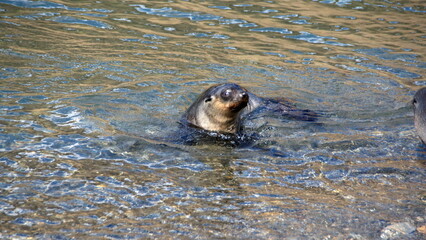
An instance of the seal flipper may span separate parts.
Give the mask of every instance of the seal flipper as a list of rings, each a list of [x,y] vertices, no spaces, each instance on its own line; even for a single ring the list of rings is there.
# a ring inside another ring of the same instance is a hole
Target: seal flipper
[[[284,100],[280,100],[268,99],[267,104],[266,102],[266,107],[272,110],[272,112],[277,113],[275,114],[280,114],[288,118],[294,119],[296,120],[303,121],[316,122],[321,115],[318,113],[314,111],[307,109],[300,109],[295,107],[295,106],[288,102]]]
[[[243,114],[249,114],[254,111],[265,111],[269,113],[272,113],[281,117],[282,116],[286,118],[290,118],[296,120],[303,121],[316,122],[321,115],[314,111],[306,109],[299,109],[294,106],[295,105],[291,103],[287,100],[283,99],[261,98],[251,93],[249,93],[250,98],[248,106],[245,110]]]

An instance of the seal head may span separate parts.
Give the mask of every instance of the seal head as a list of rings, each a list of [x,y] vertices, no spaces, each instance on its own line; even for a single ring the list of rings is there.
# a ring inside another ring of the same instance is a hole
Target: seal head
[[[414,112],[414,123],[417,133],[424,144],[425,142],[426,144],[426,88],[422,88],[416,92],[412,101]]]
[[[247,106],[249,102],[249,94],[247,90],[236,84],[229,83],[225,84],[217,85],[211,87],[201,94],[185,113],[183,117],[189,124],[205,130],[226,133],[238,133],[241,126],[241,115],[243,111]]]

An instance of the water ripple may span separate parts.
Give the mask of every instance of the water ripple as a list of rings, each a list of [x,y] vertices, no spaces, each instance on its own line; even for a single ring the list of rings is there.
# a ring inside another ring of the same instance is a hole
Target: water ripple
[[[47,1],[40,1],[22,0],[0,0],[0,4],[1,3],[12,5],[18,7],[31,8],[35,8],[54,9],[58,9],[56,8],[64,9],[82,11],[86,11],[86,9],[82,8],[70,8],[66,6],[65,5]]]
[[[83,8],[68,7],[66,5],[48,1],[41,1],[21,0],[0,0],[0,3],[7,4],[18,7],[27,8],[32,8],[53,9],[62,9],[74,11],[90,11],[89,9]],[[111,10],[103,9],[94,9],[94,11],[106,13],[112,12]]]
[[[160,16],[174,18],[187,18],[193,21],[203,21],[214,20],[218,20],[222,19],[222,17],[213,15],[211,14],[206,14],[195,12],[184,12],[176,10],[171,9],[173,8],[166,7],[157,9],[153,8],[149,8],[144,5],[133,5],[136,9],[137,11],[151,15],[155,15]]]
[[[77,18],[69,16],[60,16],[49,19],[49,20],[61,23],[74,24],[79,24],[91,26],[98,28],[105,29],[112,29],[113,27],[106,23],[100,21],[94,20],[90,20]]]
[[[371,69],[383,71],[391,73],[401,78],[410,78],[412,79],[421,77],[421,75],[411,72],[401,68],[394,68],[389,66],[381,65],[383,64],[369,63],[358,63],[358,65]]]
[[[291,31],[287,29],[281,28],[266,27],[264,28],[254,28],[250,29],[250,31],[259,32],[275,32],[283,34],[292,34],[292,31]]]
[[[331,41],[329,40],[334,40],[338,38],[332,37],[326,37],[320,36],[307,32],[301,31],[299,35],[285,36],[283,37],[287,38],[300,40],[305,41],[310,43],[321,44],[325,44],[330,45],[347,47],[349,46],[353,46],[352,44],[348,44],[342,43],[335,41]]]

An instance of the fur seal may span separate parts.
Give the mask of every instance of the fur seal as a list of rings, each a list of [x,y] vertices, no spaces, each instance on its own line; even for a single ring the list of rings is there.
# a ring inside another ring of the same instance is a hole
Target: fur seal
[[[262,98],[255,95],[237,84],[231,83],[226,83],[212,86],[203,92],[188,109],[182,117],[182,121],[187,123],[191,126],[209,131],[231,134],[238,134],[241,130],[241,123],[244,116],[261,106],[265,106],[269,110],[300,120],[307,121],[315,121],[317,116],[316,114],[309,110],[304,110],[296,109],[287,102],[278,100]]]
[[[240,130],[241,124],[241,116],[244,109],[257,104],[249,95],[248,91],[237,84],[228,83],[226,84],[216,85],[209,88],[202,93],[188,109],[183,116],[184,121],[186,120],[191,125],[205,130],[226,133],[236,133]]]
[[[418,135],[424,144],[426,144],[426,87],[421,89],[416,92],[412,101],[414,113],[414,124]]]

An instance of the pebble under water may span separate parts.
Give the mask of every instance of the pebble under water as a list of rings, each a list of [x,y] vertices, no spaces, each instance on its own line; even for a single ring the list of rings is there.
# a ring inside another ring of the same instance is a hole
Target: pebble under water
[[[426,148],[415,134],[411,101],[416,90],[425,86],[425,6],[423,1],[326,0],[298,1],[70,1],[0,0],[0,239],[352,239],[426,239],[425,201],[426,197],[425,172]],[[240,147],[212,142],[183,144],[179,123],[180,117],[200,93],[212,85],[227,82],[237,83],[259,96],[270,98],[286,98],[300,108],[313,110],[321,114],[317,122],[295,121],[270,112],[257,111],[244,121],[245,129],[250,142]]]

